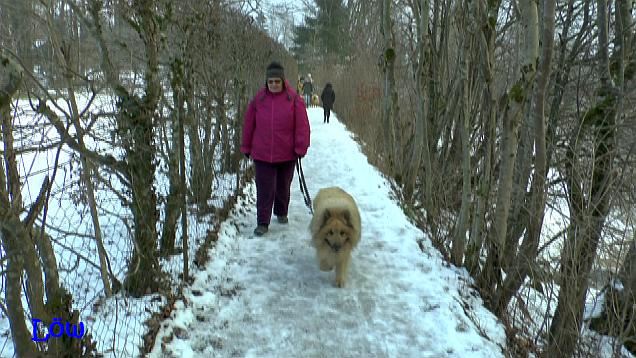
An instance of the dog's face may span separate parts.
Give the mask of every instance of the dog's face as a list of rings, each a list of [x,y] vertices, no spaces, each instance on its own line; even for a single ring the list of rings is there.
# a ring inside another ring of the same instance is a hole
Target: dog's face
[[[321,244],[331,249],[335,253],[352,249],[353,227],[351,223],[350,215],[348,211],[338,211],[326,210],[324,214],[323,221],[320,231]]]

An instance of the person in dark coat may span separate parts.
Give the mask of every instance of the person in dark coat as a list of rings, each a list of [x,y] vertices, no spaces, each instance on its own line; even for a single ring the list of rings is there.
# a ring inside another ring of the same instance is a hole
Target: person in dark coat
[[[332,87],[332,83],[327,83],[321,94],[321,99],[324,111],[324,116],[323,123],[329,123],[330,113],[331,110],[335,101],[335,93]]]
[[[297,158],[302,158],[307,152],[310,142],[310,127],[306,109],[301,98],[285,78],[283,66],[273,61],[266,69],[265,84],[249,103],[245,114],[240,151],[247,157],[253,159],[255,168],[257,224],[254,234],[259,237],[267,232],[273,211],[279,223],[284,224],[288,222],[288,211],[290,199],[290,188]]]

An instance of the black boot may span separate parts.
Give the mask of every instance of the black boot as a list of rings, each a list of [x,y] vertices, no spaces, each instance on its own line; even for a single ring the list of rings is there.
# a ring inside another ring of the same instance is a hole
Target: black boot
[[[268,227],[267,225],[259,224],[254,231],[254,235],[259,236],[261,236],[268,232]]]

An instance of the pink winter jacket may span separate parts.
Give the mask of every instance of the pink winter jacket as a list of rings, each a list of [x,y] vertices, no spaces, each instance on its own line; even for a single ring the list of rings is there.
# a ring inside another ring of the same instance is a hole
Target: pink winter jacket
[[[251,156],[255,160],[276,163],[294,160],[305,155],[310,144],[310,128],[305,105],[301,98],[285,80],[285,88],[279,93],[272,93],[265,87],[258,91],[247,107],[244,120],[241,146],[240,151]]]

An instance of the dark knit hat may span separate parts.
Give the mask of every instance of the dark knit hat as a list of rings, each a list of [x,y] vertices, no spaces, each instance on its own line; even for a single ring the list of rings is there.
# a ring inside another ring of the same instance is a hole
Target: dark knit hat
[[[266,78],[279,78],[283,79],[285,78],[284,74],[284,70],[283,66],[279,63],[275,61],[273,61],[267,66],[266,73]]]

